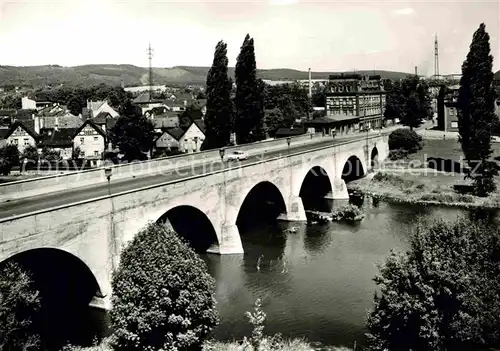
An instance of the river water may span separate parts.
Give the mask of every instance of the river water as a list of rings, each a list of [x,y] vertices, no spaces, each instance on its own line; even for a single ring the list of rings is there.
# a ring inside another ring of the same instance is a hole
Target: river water
[[[280,333],[287,337],[304,337],[309,340],[327,345],[352,347],[354,342],[361,346],[364,341],[364,324],[368,309],[372,306],[372,300],[376,287],[372,279],[377,272],[377,263],[382,263],[391,249],[405,250],[408,246],[409,232],[419,218],[438,217],[452,219],[464,211],[458,209],[388,204],[384,202],[375,203],[368,197],[363,204],[365,219],[357,224],[331,223],[311,225],[281,222],[264,226],[242,233],[244,255],[219,256],[202,255],[216,281],[216,295],[221,322],[212,334],[218,340],[234,340],[250,335],[252,327],[243,313],[252,310],[255,299],[261,298],[263,309],[267,315],[266,334]],[[292,226],[296,227],[296,232],[286,232]]]

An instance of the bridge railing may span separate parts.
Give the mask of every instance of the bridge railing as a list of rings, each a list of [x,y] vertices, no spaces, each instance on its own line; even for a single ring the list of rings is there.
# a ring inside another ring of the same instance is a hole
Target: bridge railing
[[[104,167],[100,167],[95,169],[70,172],[0,184],[0,202],[18,199],[60,191],[95,185],[106,182]],[[114,181],[155,174],[185,167],[191,167],[198,164],[220,160],[219,150],[209,150],[200,152],[180,155],[124,164],[112,165],[112,176]],[[285,138],[227,147],[226,152],[237,150],[245,151],[250,155],[259,154],[288,148]],[[295,147],[322,141],[331,136],[324,136],[320,133],[308,134],[292,137],[292,145]]]

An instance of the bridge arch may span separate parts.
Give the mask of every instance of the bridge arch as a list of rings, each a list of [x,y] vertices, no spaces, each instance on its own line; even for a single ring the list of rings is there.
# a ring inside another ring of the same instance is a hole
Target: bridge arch
[[[157,221],[159,223],[164,223],[169,222],[175,232],[193,248],[196,252],[206,252],[213,244],[218,244],[218,240],[215,228],[208,216],[196,207],[188,205],[180,205],[171,208],[162,215]]]
[[[332,192],[332,185],[330,176],[324,168],[320,166],[315,166],[310,168],[302,181],[301,188],[300,186],[299,196],[308,198],[319,197],[325,197],[328,193]]]
[[[239,206],[238,212],[235,223],[240,231],[245,231],[246,228],[252,227],[257,224],[268,223],[276,220],[280,214],[288,212],[287,211],[285,200],[281,191],[276,185],[268,181],[263,181],[254,185],[242,198],[243,200]]]
[[[378,168],[379,164],[379,154],[378,150],[376,146],[374,146],[371,152],[370,161],[370,169],[373,170]]]
[[[107,325],[95,323],[96,313],[89,305],[96,298],[104,298],[96,277],[86,263],[73,254],[61,249],[49,247],[41,247],[19,252],[9,257],[0,263],[2,269],[9,262],[14,262],[30,275],[32,282],[32,287],[39,292],[41,305],[39,311],[32,316],[33,328],[40,336],[43,346],[49,349],[59,349],[68,343],[76,345],[91,345],[94,338],[102,338],[106,332]]]
[[[347,183],[351,181],[359,179],[363,177],[366,173],[365,166],[364,168],[363,163],[360,158],[356,155],[352,155],[347,158],[344,164],[342,170],[342,179]]]

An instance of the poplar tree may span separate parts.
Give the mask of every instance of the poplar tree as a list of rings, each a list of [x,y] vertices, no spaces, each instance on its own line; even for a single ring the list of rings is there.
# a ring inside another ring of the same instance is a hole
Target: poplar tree
[[[236,109],[235,124],[235,131],[237,143],[239,144],[251,142],[263,139],[264,135],[263,121],[264,115],[264,110],[262,94],[264,89],[257,79],[256,74],[256,65],[254,44],[254,40],[247,34],[241,47],[240,53],[238,56],[235,71],[236,87],[235,105]]]
[[[206,107],[207,109],[204,121],[206,129],[205,138],[201,149],[205,150],[222,147],[229,144],[232,118],[232,103],[230,98],[231,86],[231,82],[228,76],[227,44],[220,40],[215,49],[213,63],[208,73],[206,87],[207,102]]]
[[[458,99],[458,113],[459,139],[465,157],[471,170],[467,176],[474,181],[476,195],[485,196],[496,189],[493,176],[498,173],[496,166],[490,159],[492,152],[491,145],[492,131],[496,118],[494,111],[494,101],[495,93],[492,86],[493,78],[492,66],[493,58],[490,53],[489,35],[485,29],[485,24],[481,23],[478,29],[474,34],[468,55],[462,66],[462,71]]]

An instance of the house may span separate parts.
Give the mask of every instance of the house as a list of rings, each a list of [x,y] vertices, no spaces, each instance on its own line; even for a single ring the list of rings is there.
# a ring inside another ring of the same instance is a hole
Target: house
[[[179,140],[183,135],[185,131],[180,128],[168,128],[161,132],[157,139],[155,139],[154,144],[156,149],[166,149],[170,150],[175,149],[179,149]]]
[[[310,120],[304,121],[303,123],[306,129],[313,132],[318,133],[332,134],[334,131],[338,135],[343,135],[355,132],[360,130],[360,116],[350,116],[335,115],[331,116],[320,117]]]
[[[49,129],[44,132],[40,136],[38,144],[38,149],[40,154],[44,148],[48,148],[55,151],[59,151],[62,158],[65,159],[71,159],[73,151],[73,138],[78,128],[66,128],[62,129],[54,129],[56,130]]]
[[[161,132],[165,129],[171,128],[175,128],[179,127],[179,117],[177,116],[169,116],[168,114],[164,114],[162,115],[156,116],[151,120],[154,124],[156,133],[157,132]]]
[[[206,113],[206,106],[207,100],[205,99],[195,99],[197,100],[193,100],[191,104],[193,107],[199,109],[202,113],[204,117]]]
[[[187,100],[182,101],[174,100],[165,100],[164,102],[164,106],[166,106],[170,111],[175,112],[182,112],[186,110],[187,104]]]
[[[48,101],[43,101],[39,102],[26,96],[21,98],[21,101],[22,109],[27,110],[38,110],[43,109],[49,106],[53,105],[53,103]]]
[[[167,99],[172,100],[186,101],[190,102],[189,101],[193,100],[193,96],[191,93],[187,92],[176,91],[175,93],[171,94],[167,97]]]
[[[459,85],[455,85],[447,87],[443,85],[440,92],[438,96],[438,118],[437,116],[438,124],[438,129],[444,131],[451,131],[458,132],[458,113],[457,109],[458,103],[457,104],[458,97]]]
[[[16,121],[16,122],[12,124],[7,133],[4,133],[4,139],[6,144],[12,144],[17,146],[20,154],[22,154],[27,146],[31,145],[36,146],[39,139],[39,135],[26,123],[20,121]]]
[[[132,101],[133,104],[138,106],[140,108],[142,116],[146,111],[150,110],[155,107],[159,107],[164,106],[163,101],[161,100],[150,98],[150,94],[148,93],[145,93],[141,94]]]
[[[108,112],[101,112],[93,118],[92,117],[92,121],[102,129],[106,134],[110,132],[109,131],[115,124],[118,119],[117,116],[114,116]]]
[[[38,115],[45,117],[48,117],[63,116],[70,113],[69,109],[65,106],[57,104],[53,104],[49,106],[47,106],[39,110],[38,111]]]
[[[106,134],[96,123],[89,119],[84,122],[75,132],[73,136],[73,146],[80,149],[80,157],[90,160],[93,166],[98,166],[102,157],[103,152],[105,151],[106,140]]]
[[[53,116],[41,116],[37,115],[33,116],[35,123],[39,129],[39,133],[43,133],[48,130],[67,129],[77,129],[83,124],[83,120],[78,116],[72,115],[70,112],[65,114],[60,114]]]
[[[205,126],[203,120],[200,119],[193,121],[181,137],[179,141],[179,150],[185,152],[196,152],[200,151],[201,146],[205,138]]]
[[[89,112],[91,117],[95,117],[99,115],[101,113],[107,113],[112,116],[111,117],[115,118],[119,116],[118,112],[115,111],[109,104],[106,100],[98,101],[92,101],[87,100],[87,109]]]

